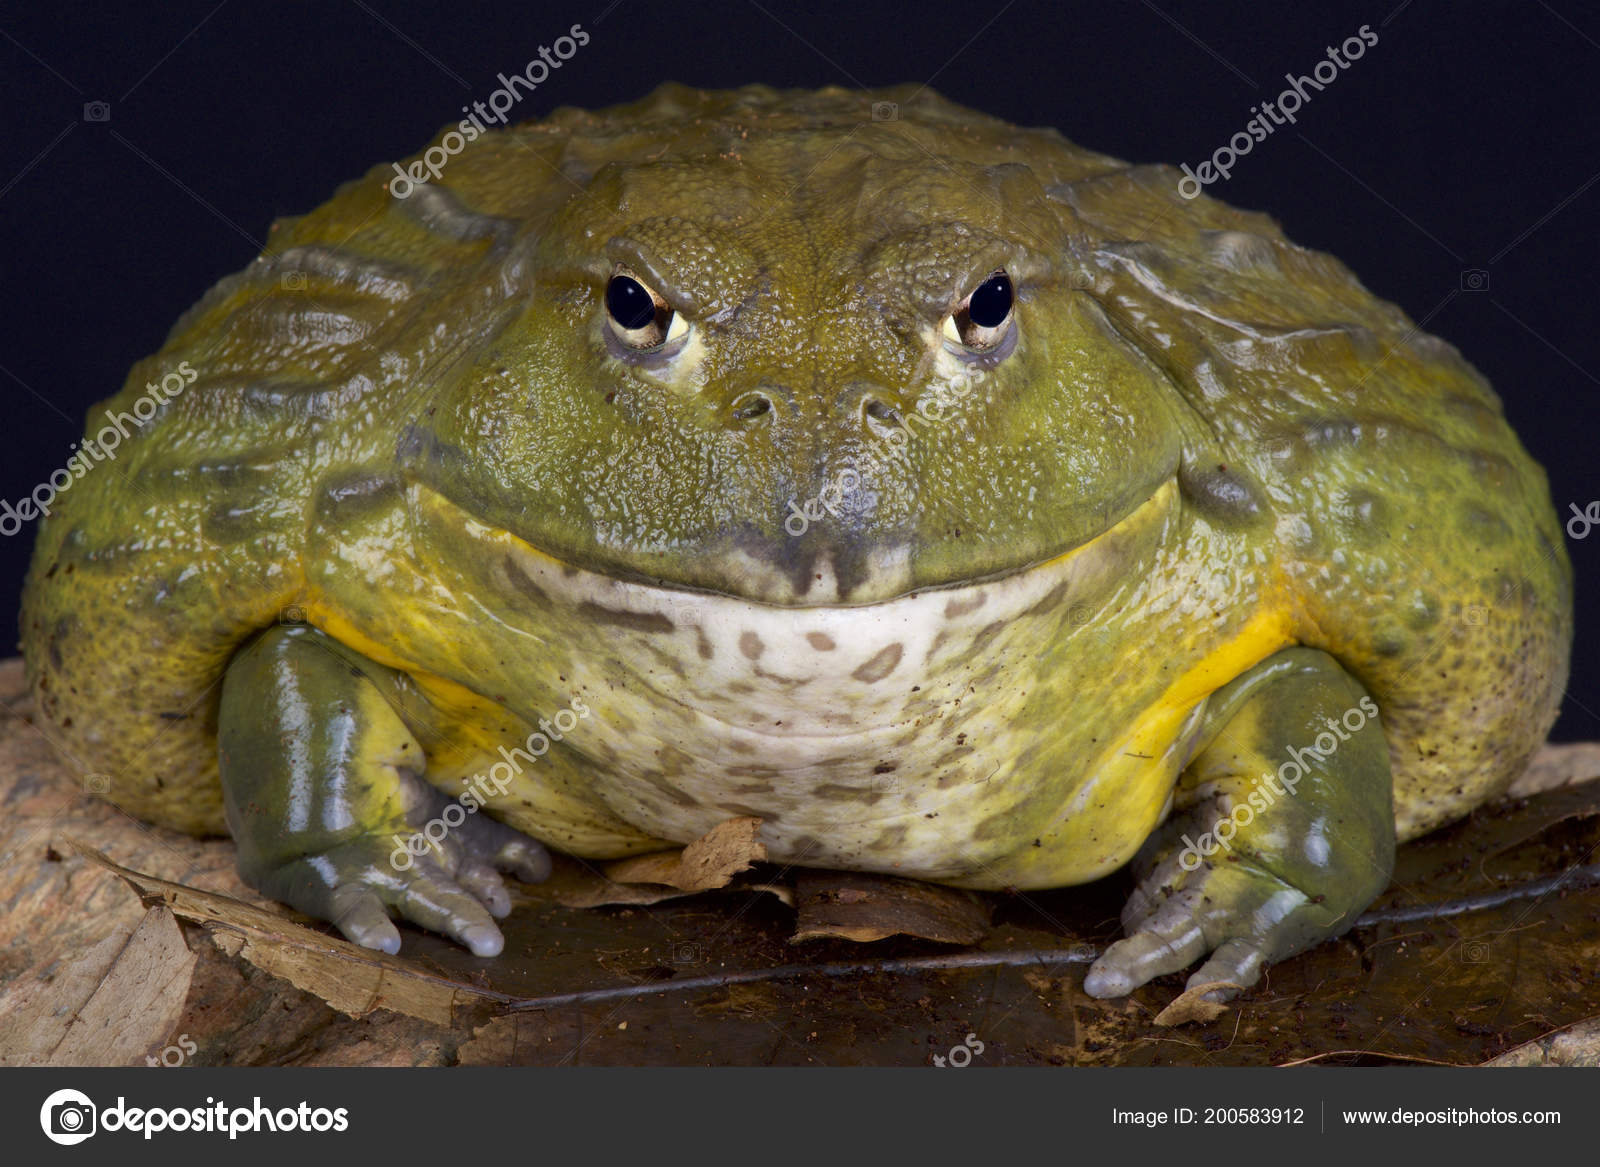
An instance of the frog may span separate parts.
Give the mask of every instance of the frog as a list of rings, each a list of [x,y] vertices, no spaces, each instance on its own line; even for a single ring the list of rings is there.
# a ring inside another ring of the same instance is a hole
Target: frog
[[[546,878],[556,852],[590,863],[670,850],[745,818],[772,864],[877,873],[1018,896],[1120,876],[1131,883],[1120,931],[1085,971],[1084,991],[1110,999],[1179,973],[1220,1000],[1256,985],[1267,966],[1343,934],[1390,883],[1396,847],[1504,793],[1554,723],[1568,671],[1574,584],[1546,481],[1483,375],[1329,255],[1293,244],[1269,215],[1229,207],[1167,165],[1130,163],[956,104],[925,87],[703,90],[671,83],[633,102],[490,127],[470,115],[411,158],[378,164],[307,215],[277,220],[259,257],[209,290],[86,423],[91,464],[42,518],[22,606],[22,644],[39,726],[129,816],[195,835],[231,835],[247,883],[370,950],[400,951],[400,923],[443,934],[485,959],[501,954],[514,885]]]

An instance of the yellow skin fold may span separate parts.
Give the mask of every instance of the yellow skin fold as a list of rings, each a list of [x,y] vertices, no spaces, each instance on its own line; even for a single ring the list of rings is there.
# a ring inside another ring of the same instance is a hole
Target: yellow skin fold
[[[401,199],[385,162],[307,216],[278,223],[264,257],[210,291],[87,427],[181,363],[199,374],[106,462],[64,491],[40,533],[23,607],[23,645],[43,724],[82,769],[113,774],[107,797],[132,813],[195,833],[232,829],[255,882],[378,948],[400,943],[386,910],[494,951],[499,869],[536,876],[545,846],[611,858],[690,841],[732,815],[757,814],[774,860],[893,872],[974,887],[1048,887],[1096,879],[1134,861],[1142,883],[1089,989],[1111,995],[1212,953],[1205,975],[1250,982],[1263,964],[1339,931],[1383,888],[1393,843],[1454,819],[1504,789],[1542,739],[1559,706],[1570,643],[1572,583],[1548,489],[1479,374],[1327,256],[1293,246],[1266,217],[1178,194],[1174,169],[1129,165],[912,90],[707,93],[669,85],[636,104],[552,116],[481,137]],[[408,873],[385,862],[391,846],[575,699],[591,712]],[[1183,869],[1174,846],[1230,817],[1269,773],[1365,697],[1379,709],[1299,788],[1241,827],[1229,853]],[[607,321],[604,289],[619,266],[645,281],[689,328],[658,355],[628,350]],[[942,326],[974,286],[1001,269],[1016,286],[1004,344],[966,352]],[[793,502],[834,500],[795,536]],[[873,101],[899,102],[899,120],[872,121]]]

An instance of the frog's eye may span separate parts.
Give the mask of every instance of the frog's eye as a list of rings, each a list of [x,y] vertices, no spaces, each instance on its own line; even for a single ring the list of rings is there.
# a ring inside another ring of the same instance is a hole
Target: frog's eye
[[[688,322],[670,306],[661,296],[626,268],[618,268],[609,281],[606,289],[605,300],[609,324],[620,341],[629,347],[642,350],[655,349],[685,334],[688,329]]]
[[[995,271],[976,287],[944,321],[942,330],[945,338],[970,350],[982,351],[994,348],[1005,335],[1012,321],[1014,300],[1013,284],[1006,272],[1001,269]]]

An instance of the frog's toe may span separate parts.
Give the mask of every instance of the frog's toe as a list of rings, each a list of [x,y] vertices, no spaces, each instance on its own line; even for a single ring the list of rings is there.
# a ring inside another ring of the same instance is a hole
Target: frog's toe
[[[476,859],[468,859],[461,864],[456,877],[461,886],[478,900],[494,918],[503,918],[509,914],[511,907],[510,897],[499,872],[487,863]]]
[[[1125,996],[1153,978],[1183,969],[1205,952],[1205,942],[1199,928],[1190,921],[1167,936],[1154,931],[1143,931],[1112,944],[1094,963],[1086,977],[1084,988],[1088,995],[1099,998],[1112,998]]]
[[[450,937],[480,957],[498,956],[504,947],[504,939],[483,901],[454,881],[438,873],[421,872],[406,881],[390,905],[404,918],[421,927]],[[495,876],[501,896],[506,894]]]
[[[1241,989],[1250,987],[1258,981],[1269,958],[1259,943],[1253,940],[1235,937],[1224,942],[1186,983],[1186,989],[1193,989],[1206,983],[1220,986],[1205,994],[1205,999],[1220,1003],[1235,997]]]
[[[552,872],[552,860],[546,848],[536,840],[484,814],[479,814],[463,822],[459,831],[461,843],[467,856],[487,866],[494,877],[494,884],[503,892],[504,888],[496,872],[508,873],[525,883],[543,882]]]
[[[335,889],[331,897],[333,904],[330,920],[346,938],[359,946],[387,953],[391,955],[398,953],[401,942],[399,931],[390,919],[382,901],[370,890],[359,885],[347,884]]]

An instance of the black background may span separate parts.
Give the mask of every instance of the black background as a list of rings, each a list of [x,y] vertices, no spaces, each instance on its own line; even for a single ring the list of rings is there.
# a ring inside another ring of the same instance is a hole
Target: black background
[[[255,256],[274,216],[307,212],[372,164],[408,155],[571,25],[581,22],[592,41],[515,109],[518,117],[635,99],[665,79],[706,86],[928,83],[948,97],[1022,124],[1057,126],[1073,141],[1132,161],[1198,164],[1249,120],[1250,110],[1367,23],[1380,41],[1209,192],[1239,206],[1270,211],[1294,241],[1339,255],[1369,287],[1460,348],[1494,383],[1522,440],[1547,468],[1563,519],[1599,497],[1600,347],[1593,324],[1600,186],[1600,14],[1589,4],[1431,2],[1303,5],[1154,2],[832,5],[644,3],[264,3],[164,0],[159,4],[0,4],[0,402],[0,497],[15,501],[65,463],[89,405],[119,388],[131,363],[159,347],[170,324],[215,281]],[[1584,610],[1600,555],[1600,530],[1567,542],[1579,577],[1579,624],[1570,691],[1556,737],[1600,738],[1600,641]],[[33,532],[0,538],[0,612],[14,613]],[[1464,291],[1463,270],[1486,270],[1488,288]],[[84,120],[89,101],[109,102],[109,121]]]

